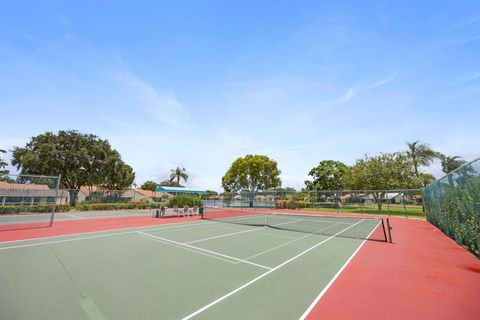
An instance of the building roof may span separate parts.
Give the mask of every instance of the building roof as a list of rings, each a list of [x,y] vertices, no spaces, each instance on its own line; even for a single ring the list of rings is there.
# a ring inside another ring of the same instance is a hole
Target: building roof
[[[178,193],[206,193],[206,190],[191,188],[176,187],[158,186],[155,190],[155,192],[159,192]]]
[[[162,195],[158,193],[160,192],[155,192],[150,190],[138,189],[132,189],[133,191],[138,193],[145,197],[152,198],[156,197],[160,197]]]
[[[7,196],[55,196],[55,189],[50,189],[47,185],[43,184],[27,184],[9,183],[4,181],[0,181],[0,195]]]
[[[81,186],[79,190],[80,190],[80,192],[84,194],[86,196],[87,196],[92,192],[94,192],[98,190],[98,187],[94,186]]]

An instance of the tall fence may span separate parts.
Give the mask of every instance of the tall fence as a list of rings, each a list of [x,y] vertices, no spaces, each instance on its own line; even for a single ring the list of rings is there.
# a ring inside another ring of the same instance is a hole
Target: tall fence
[[[428,221],[437,227],[454,240],[478,257],[480,257],[480,158],[463,166],[429,185],[422,190]]]
[[[57,210],[58,204],[60,177],[56,176],[22,175],[1,174],[0,177],[0,230],[7,230],[28,228],[41,227],[48,227],[52,225],[55,211]]]
[[[423,209],[421,191],[420,189],[409,189],[405,190],[335,190],[303,191],[299,192],[295,191],[265,191],[252,193],[248,192],[232,193],[223,193],[220,195],[206,198],[204,202],[206,206],[246,208],[296,209],[300,210],[345,213],[374,214],[399,215],[409,217],[424,217],[425,213]]]

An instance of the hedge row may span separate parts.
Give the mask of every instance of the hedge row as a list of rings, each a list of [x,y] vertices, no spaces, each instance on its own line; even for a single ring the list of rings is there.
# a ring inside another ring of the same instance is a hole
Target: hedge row
[[[308,202],[301,200],[296,200],[290,199],[288,200],[276,200],[275,203],[275,207],[278,209],[292,209],[303,208],[308,207]]]
[[[8,214],[29,213],[51,213],[53,209],[53,205],[49,204],[39,204],[35,205],[10,205],[0,206],[0,214]],[[62,205],[56,205],[56,212],[63,212],[70,211],[71,207],[67,204]]]
[[[90,211],[113,210],[121,210],[138,209],[142,209],[157,208],[163,204],[159,202],[130,202],[126,203],[120,202],[122,203],[81,203],[76,205],[75,209],[79,211]]]
[[[187,195],[178,195],[176,196],[171,198],[167,201],[166,206],[169,207],[177,206],[179,207],[190,206],[188,207],[199,206],[203,206],[203,200],[197,197],[195,197]]]

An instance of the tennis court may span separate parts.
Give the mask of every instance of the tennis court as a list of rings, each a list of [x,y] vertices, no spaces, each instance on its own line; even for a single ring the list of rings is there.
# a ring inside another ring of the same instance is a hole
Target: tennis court
[[[0,283],[3,288],[0,293],[0,319],[255,319],[303,319],[366,240],[385,241],[384,246],[388,245],[381,220],[356,217],[337,217],[284,214],[236,214],[213,211],[205,215],[209,220],[53,237],[0,243]]]

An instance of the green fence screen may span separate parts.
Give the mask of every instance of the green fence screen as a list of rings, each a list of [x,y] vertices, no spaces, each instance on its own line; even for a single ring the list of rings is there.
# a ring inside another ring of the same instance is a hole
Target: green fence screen
[[[468,250],[480,258],[480,158],[463,166],[429,185],[422,190],[425,208],[427,213],[427,220]]]

